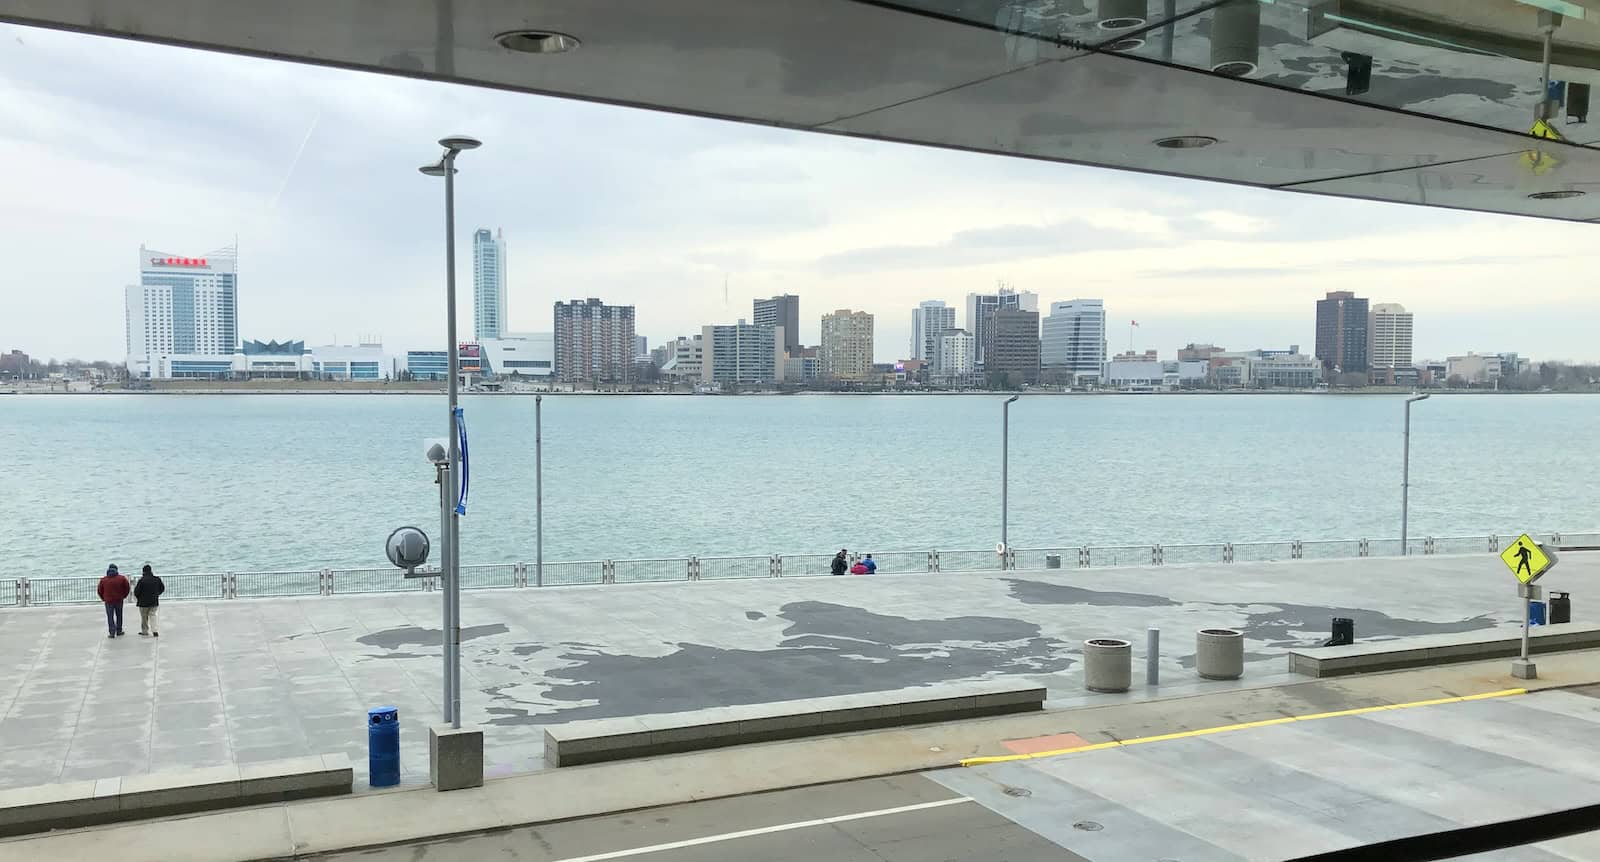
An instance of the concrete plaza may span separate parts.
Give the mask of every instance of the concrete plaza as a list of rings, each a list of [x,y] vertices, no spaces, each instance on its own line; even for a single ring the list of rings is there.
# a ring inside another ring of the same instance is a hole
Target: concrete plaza
[[[918,574],[468,591],[462,604],[465,719],[485,725],[486,771],[492,777],[542,769],[542,725],[574,720],[901,688],[1018,674],[1050,687],[1053,706],[1114,702],[1284,682],[1284,651],[1324,640],[1332,615],[1353,617],[1360,639],[1515,626],[1520,608],[1511,578],[1494,556],[1434,557],[967,574]],[[320,753],[347,752],[365,773],[365,709],[390,704],[402,711],[402,781],[427,782],[427,726],[440,715],[439,593],[193,602],[163,604],[163,637],[107,639],[98,606],[0,610],[0,731],[8,756],[0,786],[10,787]],[[1121,695],[1085,695],[1076,666],[1084,638],[1125,637],[1141,652],[1147,625],[1163,629],[1162,686]],[[1239,682],[1201,683],[1191,670],[1196,628],[1239,627],[1247,636],[1247,675]],[[1576,621],[1585,618],[1585,583],[1600,564],[1574,553],[1549,580],[1575,591]]]

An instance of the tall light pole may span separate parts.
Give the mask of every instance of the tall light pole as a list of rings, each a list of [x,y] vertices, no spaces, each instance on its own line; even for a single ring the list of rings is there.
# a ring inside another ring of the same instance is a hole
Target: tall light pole
[[[443,176],[445,183],[446,280],[446,307],[448,366],[447,398],[449,413],[447,474],[452,495],[460,486],[460,448],[458,419],[459,355],[456,315],[454,206],[453,181],[455,159],[460,152],[482,146],[480,141],[466,136],[452,136],[438,141],[446,149],[439,162],[418,169],[427,176]],[[442,571],[444,583],[444,626],[443,634],[446,674],[450,689],[449,698],[444,706],[445,718],[458,730],[461,725],[459,578],[459,510],[451,508]]]
[[[1428,399],[1431,394],[1423,393],[1406,399],[1404,407],[1404,435],[1403,458],[1402,503],[1402,520],[1401,533],[1402,555],[1409,555],[1408,534],[1409,476],[1409,445],[1411,405],[1415,402]]]
[[[1011,404],[1019,399],[1020,395],[1013,395],[1004,401],[1002,407],[1002,473],[1001,528],[1000,543],[1002,547],[1002,568],[1005,568],[1005,555],[1009,553],[1008,532],[1008,487],[1009,437],[1009,408]]]
[[[542,395],[536,395],[535,404],[535,462],[536,484],[536,586],[543,587],[542,502]]]

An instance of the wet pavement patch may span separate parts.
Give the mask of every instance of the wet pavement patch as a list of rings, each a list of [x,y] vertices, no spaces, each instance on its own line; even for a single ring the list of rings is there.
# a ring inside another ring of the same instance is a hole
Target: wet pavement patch
[[[766,618],[766,614],[755,611],[747,611],[745,614],[747,620],[754,621],[758,621]]]
[[[888,690],[983,677],[990,674],[1042,674],[1062,671],[1075,664],[1069,643],[1041,636],[1039,626],[1021,620],[972,616],[943,619],[908,619],[825,602],[805,601],[785,605],[778,616],[790,622],[785,639],[772,649],[730,649],[685,642],[662,657],[613,654],[598,650],[566,653],[561,657],[575,664],[547,672],[553,683],[543,695],[551,700],[593,702],[538,719],[546,722],[685,711],[712,707]],[[505,716],[512,723],[524,723],[519,717]]]
[[[394,650],[410,645],[422,647],[437,647],[442,645],[442,631],[437,629],[428,629],[412,626],[406,626],[372,633],[358,637],[356,641],[365,645]],[[461,628],[461,640],[465,642],[477,638],[508,633],[509,629],[503,624],[495,624],[466,627]]]
[[[1246,604],[1206,603],[1216,607],[1245,608],[1267,606],[1276,610],[1248,612],[1246,621],[1240,628],[1247,637],[1274,646],[1306,646],[1320,644],[1331,636],[1331,618],[1338,616],[1354,620],[1356,638],[1388,638],[1474,631],[1496,627],[1497,622],[1494,618],[1484,615],[1453,621],[1439,622],[1393,617],[1379,611],[1357,608],[1336,608],[1272,602],[1253,602]]]
[[[1159,595],[1110,591],[1101,591],[1061,584],[1019,579],[1005,579],[1011,590],[1012,597],[1026,604],[1036,605],[1057,604],[1087,605],[1105,607],[1163,607],[1176,606],[1180,603]]]

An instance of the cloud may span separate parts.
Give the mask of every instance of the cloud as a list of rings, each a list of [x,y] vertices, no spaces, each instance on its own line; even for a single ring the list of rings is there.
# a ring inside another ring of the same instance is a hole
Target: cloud
[[[828,254],[816,259],[816,269],[829,273],[867,273],[893,269],[927,269],[1015,261],[1036,257],[1049,257],[1083,251],[1133,248],[1151,244],[1148,238],[1131,232],[1069,221],[1038,225],[1008,224],[962,230],[937,243],[862,247]]]

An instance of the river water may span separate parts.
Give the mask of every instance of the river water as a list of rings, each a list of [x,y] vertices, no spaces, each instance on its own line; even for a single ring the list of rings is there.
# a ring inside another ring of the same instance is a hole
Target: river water
[[[10,575],[98,574],[106,564],[151,561],[167,572],[385,565],[382,542],[392,528],[410,523],[436,533],[438,497],[422,441],[444,436],[447,419],[442,396],[362,395],[0,395],[0,552]],[[544,398],[545,559],[550,560],[764,553],[992,548],[999,535],[1001,406],[999,396],[850,396],[736,397],[564,395]],[[1026,396],[1011,408],[1010,539],[1018,547],[1376,537],[1399,535],[1402,397],[1369,395]],[[1600,399],[1588,395],[1440,395],[1413,407],[1412,536],[1591,530],[1600,522],[1600,463],[1591,441],[1600,421]],[[471,494],[462,529],[464,563],[532,560],[534,543],[533,398],[480,395],[463,399],[470,434]]]

